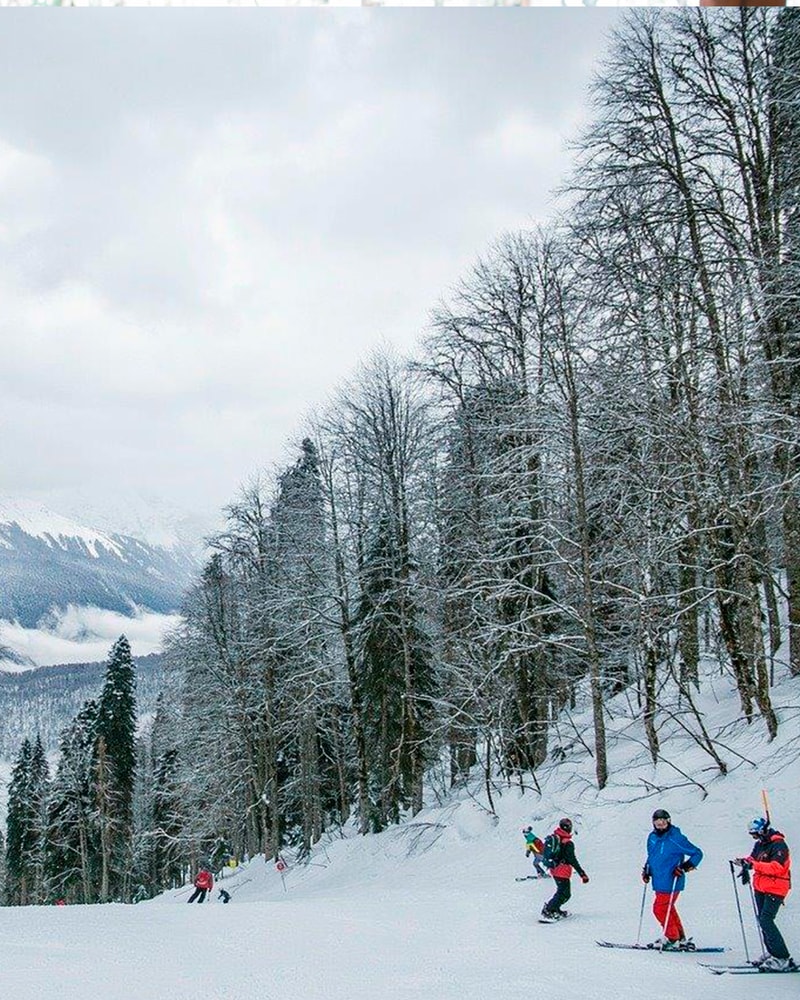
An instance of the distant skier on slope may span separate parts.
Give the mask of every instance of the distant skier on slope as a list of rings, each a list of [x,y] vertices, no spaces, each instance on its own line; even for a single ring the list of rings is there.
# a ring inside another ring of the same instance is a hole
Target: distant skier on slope
[[[767,972],[792,972],[796,967],[780,932],[775,925],[775,918],[791,888],[791,860],[789,848],[785,841],[783,834],[772,828],[767,820],[759,817],[750,822],[749,831],[755,842],[751,855],[734,860],[742,869],[742,879],[746,882],[749,871],[753,871],[753,886],[758,917],[767,953],[753,963],[761,970]]]
[[[653,829],[647,838],[647,859],[642,870],[642,880],[646,883],[652,882],[655,895],[652,912],[662,928],[663,936],[653,941],[652,946],[664,950],[692,950],[691,940],[687,938],[676,908],[677,897],[685,886],[685,874],[697,868],[703,857],[703,851],[687,839],[678,827],[672,825],[670,815],[665,809],[657,809],[652,816]]]
[[[546,903],[541,912],[540,922],[549,923],[570,915],[561,908],[571,898],[571,875],[574,868],[584,884],[589,883],[589,877],[580,865],[576,857],[574,845],[572,841],[573,824],[570,818],[563,818],[545,843],[545,863],[555,862],[550,871],[557,888],[552,898]],[[556,847],[556,856],[552,858],[552,853],[548,841]]]
[[[200,903],[204,902],[207,893],[213,888],[214,882],[213,876],[210,870],[205,867],[201,867],[194,881],[195,890],[189,898],[187,902],[191,903],[196,900]]]
[[[526,857],[532,857],[533,865],[538,877],[549,877],[550,873],[544,868],[542,863],[544,848],[543,842],[534,833],[532,826],[528,826],[522,830],[525,839],[526,845],[525,851]]]

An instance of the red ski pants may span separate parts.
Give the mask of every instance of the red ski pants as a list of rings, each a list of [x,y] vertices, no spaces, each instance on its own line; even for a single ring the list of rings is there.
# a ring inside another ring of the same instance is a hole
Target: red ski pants
[[[669,918],[663,935],[670,940],[678,940],[685,937],[684,929],[676,909],[676,904],[679,893],[656,892],[653,907],[654,916],[663,929],[669,910]],[[672,904],[670,908],[670,900],[672,900]]]

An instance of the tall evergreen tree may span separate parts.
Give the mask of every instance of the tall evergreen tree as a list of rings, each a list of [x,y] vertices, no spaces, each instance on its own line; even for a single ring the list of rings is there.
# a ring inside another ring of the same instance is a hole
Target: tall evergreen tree
[[[123,634],[110,650],[104,686],[99,699],[96,729],[95,788],[102,843],[102,859],[101,899],[127,892],[127,869],[130,857],[132,814],[136,757],[136,680],[129,642]]]
[[[46,841],[50,784],[49,766],[41,737],[38,733],[31,752],[30,780],[28,811],[32,843],[31,862],[33,873],[33,883],[35,902],[45,902]]]
[[[60,755],[49,806],[47,842],[47,880],[51,895],[72,902],[92,903],[97,900],[96,886],[98,865],[97,830],[95,800],[95,759],[97,704],[94,700],[88,700],[71,724],[63,731],[59,747]]]
[[[21,746],[11,774],[8,797],[6,863],[7,881],[7,900],[10,905],[25,905],[31,902],[32,874],[29,861],[30,835],[27,804],[30,795],[32,746],[29,740],[25,739]]]
[[[386,519],[379,524],[377,535],[365,558],[361,598],[358,614],[360,637],[359,675],[369,760],[372,810],[371,823],[375,830],[399,820],[401,809],[414,807],[425,764],[429,762],[430,730],[430,699],[434,693],[435,679],[430,641],[422,627],[420,610],[404,577],[402,557]]]
[[[44,863],[46,810],[49,776],[47,763],[41,739],[37,736],[35,743],[24,740],[13,769],[9,789],[7,828],[8,840],[6,855],[7,885],[7,901],[14,906],[44,902]]]

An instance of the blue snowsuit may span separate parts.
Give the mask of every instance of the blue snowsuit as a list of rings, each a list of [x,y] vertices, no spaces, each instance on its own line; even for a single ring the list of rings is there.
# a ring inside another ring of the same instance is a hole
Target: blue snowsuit
[[[685,888],[685,876],[681,875],[675,883],[674,870],[683,862],[686,855],[690,864],[696,868],[703,858],[703,851],[687,839],[678,827],[671,825],[662,834],[652,831],[647,838],[647,860],[645,868],[651,874],[653,891],[668,893],[673,891],[680,892]]]

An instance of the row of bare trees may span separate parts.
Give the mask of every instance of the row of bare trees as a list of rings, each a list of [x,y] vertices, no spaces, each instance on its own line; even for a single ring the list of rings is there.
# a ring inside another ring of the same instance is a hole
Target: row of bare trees
[[[438,771],[459,782],[481,762],[486,774],[531,775],[555,752],[555,721],[586,698],[590,730],[575,737],[592,753],[599,788],[609,781],[608,723],[615,694],[634,698],[645,744],[654,762],[663,754],[663,722],[669,718],[707,751],[723,774],[727,767],[695,699],[710,669],[731,677],[745,717],[774,737],[780,724],[770,696],[777,671],[800,675],[799,304],[800,37],[797,11],[632,12],[617,33],[594,86],[594,119],[575,143],[575,169],[563,188],[564,215],[545,229],[508,234],[490,249],[436,311],[417,358],[405,364],[385,352],[374,355],[311,426],[296,462],[270,481],[253,482],[228,509],[228,524],[170,642],[170,660],[186,679],[171,748],[179,813],[173,840],[195,854],[222,836],[243,852],[276,855],[288,841],[307,851],[325,828],[355,815],[363,832],[421,810],[426,775]]]

